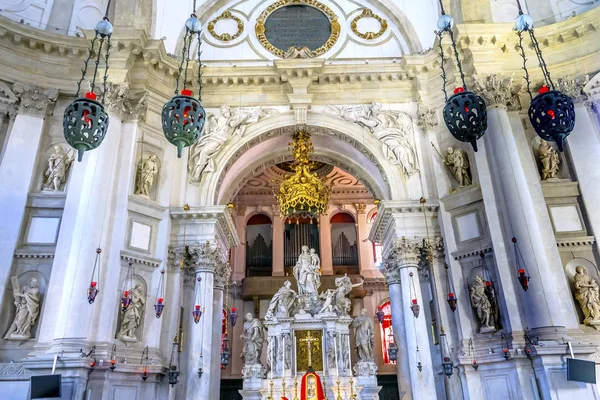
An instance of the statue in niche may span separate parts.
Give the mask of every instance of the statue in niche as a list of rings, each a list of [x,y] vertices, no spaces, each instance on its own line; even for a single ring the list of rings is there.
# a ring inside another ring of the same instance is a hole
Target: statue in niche
[[[334,331],[327,331],[327,342],[326,340],[327,348],[327,358],[328,368],[335,368],[336,366],[336,346],[335,342],[336,332]]]
[[[471,185],[472,181],[469,168],[470,168],[468,157],[465,151],[459,149],[455,149],[452,147],[447,148],[446,156],[444,162],[451,170],[459,185],[459,187],[463,187]]]
[[[359,362],[373,362],[374,360],[373,356],[374,334],[373,319],[367,316],[367,309],[362,309],[360,315],[354,318],[351,327],[354,328],[355,338],[355,343]]]
[[[589,324],[592,322],[598,322],[600,325],[600,293],[598,283],[593,278],[589,276],[584,266],[577,266],[575,270],[576,272],[574,278],[575,298],[579,303],[584,314],[584,324]]]
[[[49,158],[47,162],[47,168],[44,174],[44,181],[42,185],[42,190],[47,191],[62,191],[64,183],[66,182],[66,177],[74,158],[69,156],[69,154],[64,152],[63,148],[58,145],[54,146],[54,151]]]
[[[335,279],[336,290],[329,289],[320,295],[321,298],[324,302],[318,314],[327,313],[334,313],[341,316],[348,315],[350,308],[350,301],[346,296],[351,292],[353,288],[360,286],[364,283],[364,280],[354,285],[346,273],[343,277],[339,277]]]
[[[412,120],[406,113],[395,111],[382,111],[382,104],[377,102],[373,102],[368,106],[362,106],[357,111],[357,107],[345,106],[340,108],[332,106],[329,106],[328,110],[346,120],[360,125],[370,131],[383,143],[382,150],[386,158],[391,164],[399,166],[403,175],[407,178],[419,171],[419,167],[414,142],[414,128]]]
[[[560,161],[559,157],[558,152],[551,147],[546,140],[541,140],[538,150],[540,161],[542,165],[542,181],[555,178],[559,170]]]
[[[291,287],[291,282],[286,280],[284,284],[272,298],[265,316],[265,320],[269,320],[276,318],[289,317],[296,299],[297,294]]]
[[[39,315],[40,295],[39,281],[35,278],[31,278],[28,285],[21,289],[17,277],[15,276],[11,278],[13,289],[14,304],[16,309],[15,317],[12,324],[3,339],[10,340],[26,340],[31,338],[31,328],[36,322]]]
[[[224,144],[234,137],[243,137],[246,127],[250,124],[271,116],[278,112],[273,109],[263,109],[259,107],[254,108],[245,112],[239,109],[234,113],[229,105],[222,105],[220,109],[220,116],[218,117],[208,112],[206,122],[201,139],[190,148],[188,167],[190,178],[190,182],[199,184],[205,174],[214,171],[215,167],[213,158],[220,150]]]
[[[129,306],[122,316],[120,328],[118,334],[119,338],[126,341],[135,341],[137,340],[135,332],[140,325],[142,317],[144,313],[146,300],[146,294],[142,284],[141,283],[137,283],[134,288],[130,290],[131,302]]]
[[[157,156],[154,154],[150,154],[149,157],[141,161],[138,167],[136,178],[136,189],[134,194],[146,197],[150,197],[150,192],[154,183],[155,176],[158,172],[158,167]]]
[[[253,317],[251,313],[247,313],[245,316],[244,329],[243,333],[241,337],[244,341],[241,357],[245,365],[260,364],[260,356],[262,352],[262,349],[265,338],[265,330],[263,325],[259,319]]]
[[[320,278],[320,260],[313,249],[309,252],[308,246],[301,246],[301,253],[298,258],[297,262],[293,269],[294,277],[296,278],[298,286],[298,291],[300,295],[318,295],[318,289],[321,285]]]
[[[292,346],[291,338],[289,333],[285,333],[282,335],[283,341],[283,350],[285,353],[285,361],[284,370],[287,370],[291,368],[291,364]]]
[[[473,284],[470,289],[470,298],[473,309],[475,310],[480,323],[480,333],[485,333],[495,331],[495,327],[492,303],[486,292],[486,286],[485,282],[481,276],[477,275]]]

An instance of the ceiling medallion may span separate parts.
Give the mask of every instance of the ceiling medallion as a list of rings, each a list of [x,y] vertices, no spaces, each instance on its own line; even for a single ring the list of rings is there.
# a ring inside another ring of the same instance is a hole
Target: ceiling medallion
[[[259,16],[255,28],[256,37],[263,47],[273,54],[281,58],[308,58],[317,57],[325,53],[335,45],[340,36],[341,26],[336,15],[330,8],[316,0],[280,0],[268,6]]]
[[[354,34],[359,37],[366,40],[370,40],[378,38],[382,36],[386,31],[388,26],[387,21],[383,19],[379,16],[373,13],[372,9],[364,8],[361,14],[357,15],[351,22],[351,29]],[[367,31],[363,33],[358,30],[358,21],[363,18],[372,18],[378,21],[380,25],[380,28],[378,32]]]
[[[228,9],[220,15],[208,23],[208,30],[212,37],[220,41],[227,42],[234,40],[242,34],[244,30],[244,25],[242,20],[236,16],[232,14]],[[231,34],[226,32],[222,34],[217,34],[214,29],[217,23],[222,20],[226,20],[230,19],[236,22],[237,26],[237,32]]]
[[[293,170],[295,171],[293,175],[285,177],[284,181],[279,184],[278,190],[274,190],[274,194],[277,199],[282,214],[287,217],[292,217],[315,218],[327,212],[329,198],[331,191],[331,187],[320,179],[318,175],[310,170],[314,163],[308,159],[314,151],[314,148],[309,134],[303,131],[299,131],[293,134],[290,147],[294,156]]]

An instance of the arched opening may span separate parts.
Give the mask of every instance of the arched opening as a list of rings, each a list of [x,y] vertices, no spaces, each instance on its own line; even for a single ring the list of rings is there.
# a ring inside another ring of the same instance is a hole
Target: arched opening
[[[248,219],[246,226],[246,276],[272,276],[272,248],[273,244],[272,229],[272,223],[271,218],[264,214],[257,214]]]
[[[353,216],[343,211],[332,216],[330,220],[331,228],[332,266],[333,265],[334,274],[359,274],[357,237],[356,222]]]
[[[391,305],[389,300],[378,306],[378,309],[383,312],[383,320],[380,325],[381,345],[382,343],[381,349],[383,357],[384,363],[390,365],[395,365],[397,362],[389,360],[388,348],[389,350],[390,345],[394,340],[392,324]]]
[[[316,253],[320,255],[319,225],[313,222],[315,221],[306,218],[289,219],[284,228],[284,265],[286,274],[292,274],[292,269],[296,262],[301,251],[301,247],[305,245],[312,249],[315,249]]]

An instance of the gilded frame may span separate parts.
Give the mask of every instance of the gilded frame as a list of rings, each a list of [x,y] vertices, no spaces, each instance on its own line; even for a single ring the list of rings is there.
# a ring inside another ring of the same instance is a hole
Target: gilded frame
[[[379,16],[375,14],[372,10],[368,8],[364,8],[361,13],[354,18],[351,22],[351,29],[354,34],[359,37],[366,40],[370,40],[378,38],[382,36],[386,31],[388,27],[387,20],[383,19]],[[358,30],[358,21],[363,18],[372,18],[378,21],[380,25],[380,28],[378,32],[374,32],[368,31],[363,33]]]
[[[337,42],[340,35],[341,27],[336,14],[330,8],[316,0],[280,0],[268,6],[259,16],[255,27],[256,37],[263,47],[271,53],[281,58],[285,58],[287,53],[292,49],[283,50],[276,47],[269,42],[265,35],[265,22],[270,15],[275,11],[281,8],[292,5],[306,5],[317,9],[325,14],[329,18],[330,22],[331,35],[324,45],[311,52],[312,57],[317,57],[329,51]]]
[[[233,41],[237,38],[243,33],[244,29],[244,24],[242,20],[238,17],[233,14],[228,10],[225,10],[222,14],[217,17],[209,22],[207,28],[212,37],[220,41],[225,42]],[[228,33],[217,34],[214,29],[216,24],[221,20],[225,20],[226,19],[231,19],[235,21],[237,25],[237,32],[232,35]]]

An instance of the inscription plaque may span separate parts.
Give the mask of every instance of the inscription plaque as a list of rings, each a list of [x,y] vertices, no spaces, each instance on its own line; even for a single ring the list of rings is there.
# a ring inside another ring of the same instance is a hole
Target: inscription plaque
[[[304,5],[289,5],[284,7],[279,8],[269,15],[265,22],[265,36],[272,45],[281,50],[286,51],[291,47],[300,48],[306,47],[312,51],[314,51],[326,44],[331,35],[331,22],[325,13],[313,7]]]

